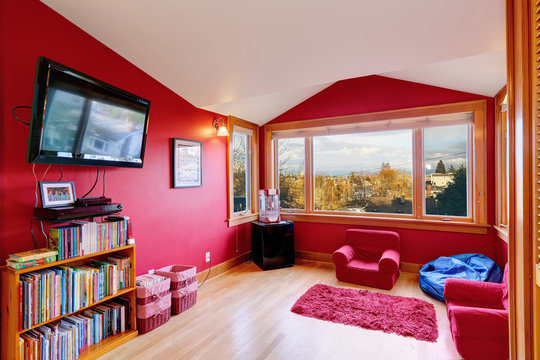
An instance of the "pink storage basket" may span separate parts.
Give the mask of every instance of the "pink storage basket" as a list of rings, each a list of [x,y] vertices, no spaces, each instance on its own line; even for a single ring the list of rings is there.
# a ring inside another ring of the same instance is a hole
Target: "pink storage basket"
[[[172,315],[177,315],[195,305],[197,296],[197,290],[198,284],[195,278],[196,274],[196,266],[180,265],[176,265],[172,265],[156,270],[155,274],[167,277],[171,279],[172,306],[171,311]]]
[[[197,297],[197,290],[198,284],[196,281],[182,289],[176,290],[171,290],[172,296],[171,314],[175,315],[179,314],[195,305]]]
[[[141,287],[137,286],[136,292],[137,304],[142,305],[158,300],[166,295],[170,287],[170,279],[166,277],[166,279],[156,284],[146,287]]]
[[[187,265],[172,265],[156,270],[154,274],[167,277],[171,279],[171,290],[178,290],[183,288],[191,284],[197,280],[195,279],[196,273],[196,267]]]
[[[146,333],[156,328],[165,323],[169,320],[171,315],[170,311],[171,307],[171,293],[167,291],[165,295],[157,300],[143,305],[137,305],[137,326],[140,334]]]

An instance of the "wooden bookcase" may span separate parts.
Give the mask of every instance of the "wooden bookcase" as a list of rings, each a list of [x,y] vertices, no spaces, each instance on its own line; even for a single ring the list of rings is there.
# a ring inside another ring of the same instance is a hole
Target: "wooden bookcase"
[[[122,333],[107,338],[95,345],[91,346],[80,355],[79,359],[94,359],[138,335],[136,313],[136,291],[135,280],[136,274],[135,263],[135,245],[128,245],[122,247],[82,256],[62,260],[38,266],[17,270],[4,266],[0,268],[1,274],[1,325],[0,329],[1,339],[1,360],[20,360],[18,343],[19,335],[30,329],[19,330],[19,280],[21,274],[49,268],[60,265],[77,266],[85,264],[92,260],[103,260],[112,254],[116,254],[130,257],[131,261],[130,280],[130,286],[116,293],[75,312],[54,318],[31,327],[32,329],[47,323],[56,321],[66,316],[80,313],[85,310],[112,299],[121,296],[128,298],[130,304],[129,315],[131,328]]]

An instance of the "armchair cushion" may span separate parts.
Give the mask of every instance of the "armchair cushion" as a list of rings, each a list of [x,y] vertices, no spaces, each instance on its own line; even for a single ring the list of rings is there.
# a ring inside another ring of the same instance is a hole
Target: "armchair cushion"
[[[496,309],[506,309],[503,303],[504,289],[504,285],[496,283],[483,282],[479,281],[452,278],[448,278],[445,283],[444,290],[444,297],[446,301],[455,304],[467,304],[468,306],[485,307]]]
[[[367,272],[376,273],[380,270],[377,262],[364,261],[362,260],[356,259],[352,259],[347,265],[348,268],[352,270],[357,270]]]

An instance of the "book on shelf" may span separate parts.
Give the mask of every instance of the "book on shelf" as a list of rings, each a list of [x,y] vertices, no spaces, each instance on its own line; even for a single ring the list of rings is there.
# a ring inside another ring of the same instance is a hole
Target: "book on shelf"
[[[22,262],[18,262],[10,260],[6,260],[6,265],[11,268],[16,269],[22,269],[30,267],[32,267],[45,264],[56,261],[56,255],[55,255],[43,258],[34,260],[30,260]]]
[[[57,256],[58,252],[57,250],[49,248],[40,248],[14,254],[9,255],[9,261],[16,262],[24,262],[33,260],[37,260],[53,256]]]
[[[19,275],[19,308],[20,312],[19,319],[19,329],[24,330],[57,317],[66,315],[87,307],[130,286],[131,259],[126,256],[114,255],[105,260],[92,260],[86,264],[75,266],[61,265],[26,273]]]
[[[131,220],[129,216],[117,215],[111,215],[106,218],[107,221],[124,221],[126,225],[126,233],[127,239],[132,239],[133,237],[132,223]]]

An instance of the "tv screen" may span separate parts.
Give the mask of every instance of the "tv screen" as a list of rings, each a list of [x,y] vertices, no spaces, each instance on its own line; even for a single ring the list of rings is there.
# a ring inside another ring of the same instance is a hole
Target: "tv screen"
[[[143,165],[150,101],[115,87],[44,57],[38,57],[27,156],[28,163],[111,166],[141,168]]]

